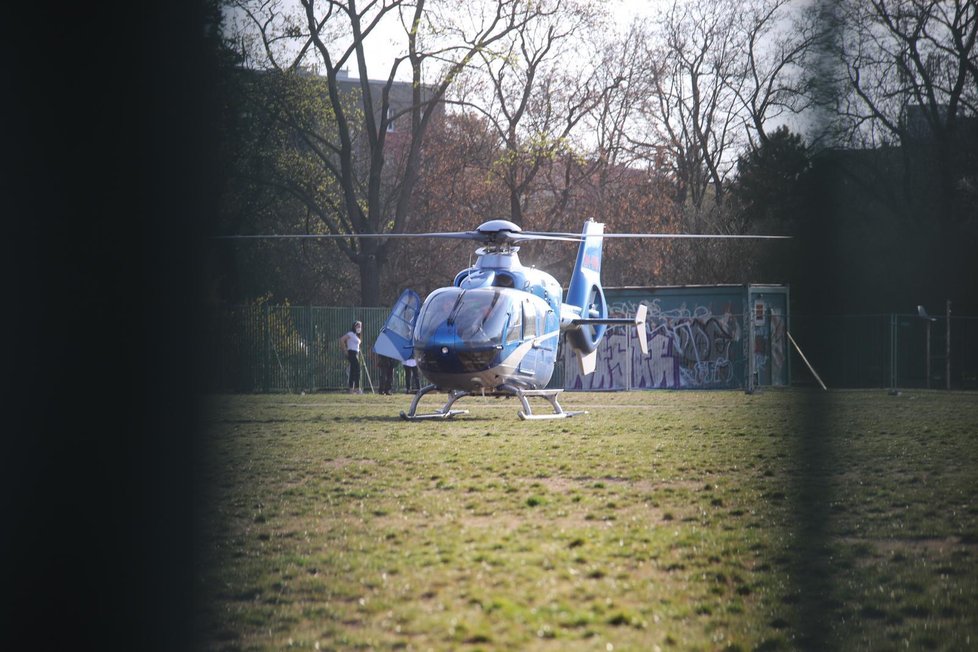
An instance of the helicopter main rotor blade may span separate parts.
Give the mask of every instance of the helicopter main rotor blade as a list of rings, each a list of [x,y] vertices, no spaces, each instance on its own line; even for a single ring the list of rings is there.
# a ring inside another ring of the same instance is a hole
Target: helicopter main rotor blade
[[[222,240],[304,240],[353,238],[360,239],[383,238],[434,238],[470,240],[489,243],[517,243],[527,241],[559,241],[579,243],[584,239],[581,234],[554,232],[518,232],[500,231],[494,232],[466,231],[462,232],[397,233],[320,234],[220,235],[211,238]],[[604,233],[601,237],[616,239],[755,239],[763,240],[792,239],[792,236],[780,235],[761,235],[745,234],[741,235],[666,233]]]
[[[602,237],[609,238],[637,238],[660,239],[792,239],[792,236],[780,235],[725,234],[672,234],[668,233],[654,234],[625,234],[605,233]]]
[[[583,240],[580,234],[569,234],[557,233],[553,234],[543,233],[533,233],[521,232],[514,235],[509,239],[513,242],[530,241],[559,241],[579,243]]]
[[[376,238],[442,238],[465,239],[483,239],[482,235],[477,232],[449,232],[445,233],[389,233],[383,234],[371,233],[349,234],[293,234],[279,235],[275,234],[263,235],[225,235],[213,236],[213,239],[250,239],[254,240],[265,239],[309,239]]]
[[[792,239],[792,236],[781,235],[727,234],[696,234],[674,233],[606,233],[601,234],[603,238],[616,238],[621,239],[625,238],[640,239]],[[522,238],[530,236],[526,239],[558,239],[579,242],[585,238],[580,234],[553,232],[528,232],[524,231],[518,235]]]
[[[582,238],[578,235],[569,236],[562,234],[553,235],[549,234],[534,234],[499,232],[484,232],[475,231],[469,232],[396,233],[378,234],[374,233],[352,234],[314,234],[268,235],[226,235],[214,236],[213,239],[230,240],[298,240],[337,239],[349,238],[362,239],[391,238],[434,238],[471,240],[480,242],[501,244],[545,240],[553,241],[580,242]]]

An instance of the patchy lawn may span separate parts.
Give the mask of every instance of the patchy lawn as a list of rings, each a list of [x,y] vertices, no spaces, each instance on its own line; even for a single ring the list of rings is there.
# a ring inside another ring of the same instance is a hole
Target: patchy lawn
[[[201,501],[200,629],[203,649],[437,650],[872,649],[969,649],[978,645],[978,395],[961,393],[860,391],[820,393],[786,390],[747,395],[739,392],[564,393],[560,403],[591,414],[564,420],[523,422],[515,418],[519,402],[468,397],[456,405],[472,412],[448,421],[407,423],[398,418],[410,397],[327,395],[217,396],[210,401],[202,472],[211,492]]]

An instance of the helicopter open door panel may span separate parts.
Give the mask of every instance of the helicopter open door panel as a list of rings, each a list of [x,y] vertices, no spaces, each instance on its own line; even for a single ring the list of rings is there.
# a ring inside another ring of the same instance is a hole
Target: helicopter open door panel
[[[399,360],[403,362],[413,357],[413,335],[421,304],[421,297],[411,289],[405,289],[399,297],[378,336],[374,346],[374,351],[379,354]]]

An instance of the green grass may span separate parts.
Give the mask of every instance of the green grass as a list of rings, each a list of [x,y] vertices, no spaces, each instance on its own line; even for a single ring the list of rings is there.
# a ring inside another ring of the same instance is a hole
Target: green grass
[[[883,391],[822,393],[772,391],[751,395],[735,392],[564,393],[564,408],[590,410],[590,414],[566,420],[520,422],[515,401],[468,398],[458,404],[472,412],[451,421],[405,423],[396,417],[409,397],[322,395],[229,396],[209,400],[203,473],[210,494],[202,497],[200,592],[202,648],[214,650],[308,649],[343,650],[585,650],[969,649],[978,645],[978,400],[973,393],[910,392],[894,398]]]

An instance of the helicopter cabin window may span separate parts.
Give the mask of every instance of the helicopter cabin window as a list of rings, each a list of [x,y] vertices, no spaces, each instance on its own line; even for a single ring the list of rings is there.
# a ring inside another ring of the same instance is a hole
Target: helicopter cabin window
[[[513,277],[508,274],[497,274],[493,282],[493,286],[511,288],[515,286]]]
[[[516,342],[522,340],[522,330],[521,326],[522,318],[522,310],[518,303],[513,308],[506,336],[506,342]]]
[[[537,314],[536,309],[533,303],[527,300],[523,305],[524,337],[537,337]]]

